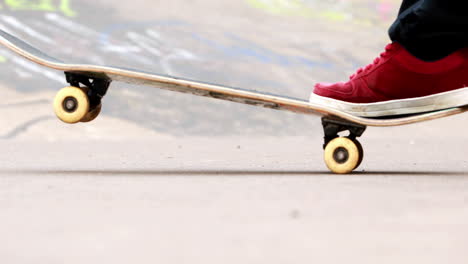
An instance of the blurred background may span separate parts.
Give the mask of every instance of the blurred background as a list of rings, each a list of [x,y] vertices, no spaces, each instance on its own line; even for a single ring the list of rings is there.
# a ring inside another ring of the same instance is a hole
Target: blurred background
[[[357,68],[368,64],[381,52],[388,41],[387,30],[398,10],[399,0],[249,0],[227,1],[211,0],[189,1],[182,0],[160,1],[138,0],[129,1],[117,0],[39,0],[33,1],[11,0],[0,2],[0,27],[12,33],[53,56],[68,62],[119,66],[139,69],[191,79],[306,99],[315,82],[334,82],[346,80]],[[114,82],[104,101],[103,114],[93,123],[70,126],[61,123],[54,116],[51,104],[56,92],[66,84],[62,73],[40,67],[11,53],[0,47],[0,90],[3,99],[1,103],[0,139],[40,139],[95,138],[118,139],[139,137],[172,136],[264,135],[279,136],[308,135],[303,132],[320,133],[320,122],[315,118],[170,92],[148,87],[135,86]]]
[[[278,111],[117,82],[113,83],[103,102],[103,114],[89,124],[66,125],[53,116],[52,101],[57,91],[66,85],[63,73],[44,68],[23,59],[0,46],[0,261],[7,263],[221,263],[406,263],[462,263],[467,257],[468,231],[467,161],[468,136],[465,132],[468,114],[409,126],[386,128],[369,128],[362,140],[366,154],[363,164],[353,175],[330,175],[323,161],[323,135],[319,118]],[[54,57],[70,62],[120,66],[208,82],[307,99],[314,83],[345,81],[357,68],[369,64],[388,44],[387,29],[396,15],[400,0],[48,0],[0,0],[0,28],[11,32]]]

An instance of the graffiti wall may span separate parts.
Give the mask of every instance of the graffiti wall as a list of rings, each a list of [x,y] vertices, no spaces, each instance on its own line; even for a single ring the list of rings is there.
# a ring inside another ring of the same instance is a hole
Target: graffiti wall
[[[27,11],[50,12],[58,12],[66,16],[73,17],[77,15],[75,11],[71,8],[70,3],[71,0],[39,0],[35,1],[21,0],[4,0],[0,5],[0,10],[4,10],[6,9],[12,11]]]
[[[52,54],[57,57],[77,62],[103,65],[108,64],[127,66],[149,70],[160,73],[195,78],[208,78],[212,81],[224,81],[211,78],[226,75],[221,71],[217,73],[210,65],[219,62],[234,64],[256,63],[284,67],[299,67],[318,68],[326,70],[333,68],[333,63],[323,60],[312,59],[306,56],[301,56],[279,52],[245,38],[240,34],[218,30],[205,31],[186,21],[180,20],[125,21],[109,16],[104,20],[95,21],[86,19],[70,0],[53,1],[49,0],[36,1],[16,0],[6,0],[1,4],[0,25],[2,29],[45,49],[53,48]],[[63,82],[62,77],[16,57],[1,49],[0,54],[0,63],[13,63],[15,73],[22,78],[32,78],[38,73],[54,81]],[[79,8],[86,9],[81,3]],[[100,9],[95,6],[87,8]],[[248,79],[256,78],[251,75]],[[197,71],[197,75],[190,74]],[[203,74],[204,67],[207,72]]]
[[[401,2],[398,0],[246,0],[247,3],[253,7],[260,9],[273,14],[289,16],[297,16],[309,18],[319,18],[334,22],[351,22],[360,24],[387,23],[392,20]]]

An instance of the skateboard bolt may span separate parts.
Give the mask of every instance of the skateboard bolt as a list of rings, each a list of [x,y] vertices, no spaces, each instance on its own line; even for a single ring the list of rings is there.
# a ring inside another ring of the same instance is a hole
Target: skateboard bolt
[[[349,158],[349,152],[345,149],[346,148],[340,147],[336,149],[333,154],[333,157],[336,162],[340,164],[343,164],[347,162]]]

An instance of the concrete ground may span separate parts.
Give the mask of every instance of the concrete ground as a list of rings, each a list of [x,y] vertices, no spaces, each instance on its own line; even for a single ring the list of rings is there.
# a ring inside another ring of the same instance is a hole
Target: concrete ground
[[[369,128],[361,140],[366,153],[363,164],[354,174],[341,176],[330,174],[322,160],[322,133],[319,118],[281,112],[116,83],[111,88],[105,99],[103,113],[94,123],[69,126],[56,121],[50,104],[57,89],[65,85],[62,74],[45,70],[0,49],[0,84],[0,262],[5,263],[283,263],[464,263],[468,233],[467,158],[468,136],[465,132],[468,115],[461,115],[425,123],[393,128]],[[342,81],[359,66],[367,65],[384,47],[387,29],[399,4],[398,0],[306,1],[271,1],[263,0],[227,1],[212,0],[194,1],[109,1],[37,1],[43,4],[29,4],[25,1],[1,1],[0,27],[11,31],[54,56],[72,61],[133,67],[194,79],[306,98],[314,81]]]
[[[220,137],[212,138],[184,137],[175,139],[119,141],[63,141],[41,142],[30,140],[0,141],[0,207],[1,259],[6,263],[129,263],[188,263],[309,263],[313,261],[323,263],[462,263],[467,256],[468,231],[468,195],[468,163],[466,159],[467,137],[465,133],[452,133],[468,122],[465,115],[424,124],[398,128],[370,129],[362,141],[366,150],[366,158],[362,167],[355,174],[341,176],[329,174],[322,162],[320,131],[310,131],[310,137]]]

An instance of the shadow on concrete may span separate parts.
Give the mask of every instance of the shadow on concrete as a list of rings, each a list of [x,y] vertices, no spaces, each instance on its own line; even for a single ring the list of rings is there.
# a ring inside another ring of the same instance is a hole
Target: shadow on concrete
[[[235,176],[282,176],[292,175],[315,176],[346,176],[350,177],[355,176],[468,176],[468,172],[452,171],[368,171],[360,171],[347,175],[337,175],[328,171],[278,170],[200,170],[186,169],[188,170],[179,169],[157,170],[159,169],[140,170],[136,169],[132,170],[105,170],[107,169],[99,170],[39,170],[31,169],[29,170],[0,170],[0,174],[34,174],[63,175],[61,176],[76,175],[103,176],[126,176],[130,175],[141,176],[211,176],[220,176],[224,175]]]
[[[468,171],[359,171],[357,172],[353,172],[352,175],[367,175],[372,176],[370,175],[383,176],[468,176]]]

